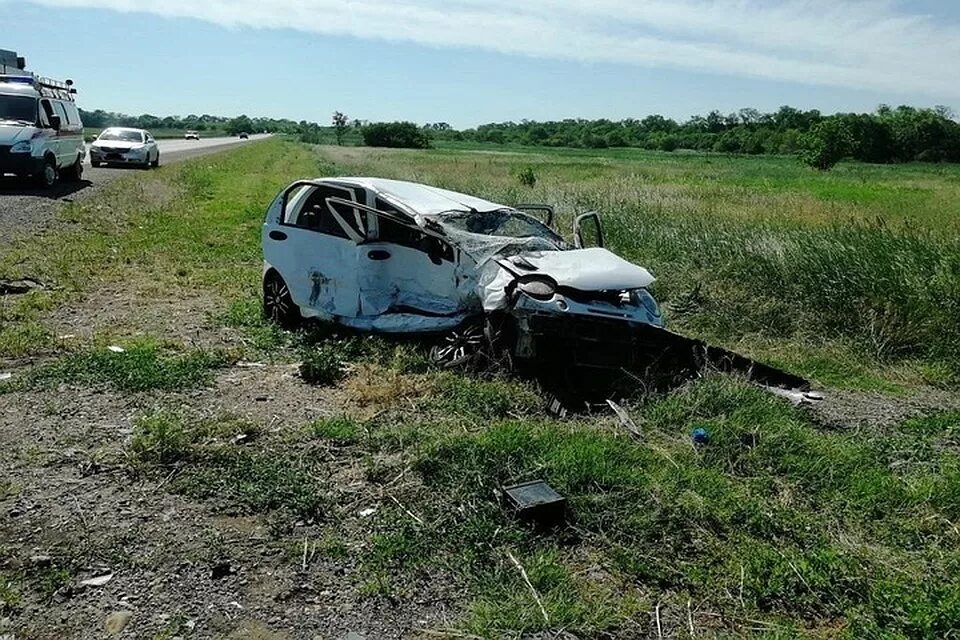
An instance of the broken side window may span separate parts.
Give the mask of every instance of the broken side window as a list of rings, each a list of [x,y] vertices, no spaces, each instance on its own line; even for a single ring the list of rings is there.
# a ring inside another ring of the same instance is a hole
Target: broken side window
[[[322,186],[314,189],[312,193],[307,197],[301,208],[295,225],[333,236],[344,238],[350,237],[331,212],[331,208],[337,212],[348,226],[359,236],[365,236],[366,230],[366,213],[340,203],[327,203],[328,198],[340,198],[353,200],[353,194],[343,189]]]

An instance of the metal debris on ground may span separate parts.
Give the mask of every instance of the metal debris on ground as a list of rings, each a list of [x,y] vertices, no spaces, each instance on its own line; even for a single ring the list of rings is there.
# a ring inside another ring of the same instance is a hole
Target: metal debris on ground
[[[107,347],[108,350],[115,353],[124,353],[125,349],[119,346],[115,345],[111,345]]]
[[[567,500],[548,485],[542,480],[531,481],[502,488],[503,502],[521,521],[547,527],[555,526],[565,520]]]
[[[14,374],[7,372],[2,372],[4,373],[0,373],[0,382],[8,380],[12,378]]]
[[[608,399],[607,403],[617,416],[619,418],[620,424],[636,437],[640,438],[642,434],[639,428],[625,409],[613,401]]]

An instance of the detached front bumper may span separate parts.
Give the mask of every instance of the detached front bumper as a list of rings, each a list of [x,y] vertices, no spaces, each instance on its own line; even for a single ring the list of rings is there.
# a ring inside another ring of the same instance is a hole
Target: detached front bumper
[[[44,162],[42,157],[35,157],[28,153],[10,153],[9,147],[0,146],[0,175],[8,173],[22,175],[32,175],[37,174],[42,171]]]
[[[547,380],[548,384],[566,393],[586,398],[599,394],[607,397],[617,389],[636,389],[638,384],[667,385],[698,375],[707,370],[735,373],[762,385],[787,389],[809,389],[809,382],[802,378],[719,347],[677,334],[656,325],[621,320],[582,316],[576,317],[539,313],[514,314],[517,333],[514,357],[533,367]]]

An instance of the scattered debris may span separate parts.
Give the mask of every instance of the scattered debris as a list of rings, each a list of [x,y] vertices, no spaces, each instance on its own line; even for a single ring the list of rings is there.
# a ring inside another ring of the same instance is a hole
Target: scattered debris
[[[763,388],[773,394],[784,398],[791,402],[794,406],[813,405],[823,400],[824,396],[823,392],[798,389],[788,389],[771,386],[763,386]]]
[[[77,338],[75,334],[65,334],[58,336],[59,341],[60,340],[65,340]]]
[[[13,376],[13,374],[8,372],[2,372],[4,373],[0,373],[0,381],[5,381],[11,379]]]
[[[633,435],[638,438],[642,436],[641,431],[625,409],[613,401],[608,399],[607,403],[618,417],[621,425],[629,431]]]
[[[108,615],[105,622],[105,627],[108,634],[115,635],[120,635],[129,623],[133,616],[132,612],[125,610],[116,611]]]
[[[84,586],[97,587],[101,587],[105,585],[113,579],[114,575],[112,572],[92,578],[80,581],[80,584]]]
[[[560,523],[565,519],[567,500],[540,479],[511,486],[502,489],[503,500],[508,508],[522,521],[532,523],[545,527],[551,527]]]
[[[125,349],[119,346],[115,345],[111,345],[107,347],[108,350],[115,353],[124,353]]]
[[[693,442],[697,445],[704,445],[710,442],[710,435],[706,428],[698,427],[693,430],[692,435]]]
[[[239,368],[262,368],[266,367],[266,363],[256,362],[252,362],[241,360],[234,365]]]
[[[42,282],[33,278],[28,277],[18,280],[0,280],[0,296],[11,295],[18,295],[25,294],[31,291],[38,290],[42,290],[46,288]]]
[[[370,507],[359,512],[359,515],[364,518],[368,517],[372,515],[377,511],[376,507]]]

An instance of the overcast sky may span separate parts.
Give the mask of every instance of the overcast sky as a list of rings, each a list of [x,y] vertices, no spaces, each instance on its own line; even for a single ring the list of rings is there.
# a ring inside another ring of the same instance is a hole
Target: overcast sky
[[[681,119],[716,108],[726,112],[749,106],[771,111],[781,104],[832,111],[871,111],[878,103],[960,106],[960,8],[955,0],[874,1],[812,0],[277,0],[0,0],[4,30],[0,48],[15,48],[37,72],[76,79],[82,106],[135,113],[200,113],[266,115],[326,121],[335,108],[362,119],[409,119],[419,122],[446,121],[462,127],[488,121],[577,117],[639,117],[655,112]]]

